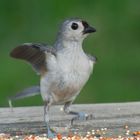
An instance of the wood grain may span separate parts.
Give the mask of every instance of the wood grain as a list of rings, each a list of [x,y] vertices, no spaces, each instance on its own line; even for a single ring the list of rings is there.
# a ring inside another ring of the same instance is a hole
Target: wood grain
[[[70,125],[70,121],[73,116],[64,114],[64,112],[60,111],[61,106],[53,106],[50,111],[50,125],[58,132],[62,132],[60,133],[66,134],[70,131],[77,131],[84,134],[88,131],[95,129],[107,128],[109,130],[108,131],[107,135],[114,136],[118,135],[121,133],[123,135],[125,125],[128,125],[130,130],[133,131],[140,131],[140,102],[133,102],[131,103],[122,103],[100,104],[85,104],[73,105],[71,106],[71,110],[82,112],[85,112],[89,114],[93,114],[94,118],[92,120],[82,121],[75,121],[73,126]],[[8,108],[0,108],[0,133],[9,133],[14,135],[18,133],[27,134],[41,134],[46,132],[45,123],[44,125],[43,116],[43,107],[41,106],[36,106],[34,107],[14,107],[13,112]]]

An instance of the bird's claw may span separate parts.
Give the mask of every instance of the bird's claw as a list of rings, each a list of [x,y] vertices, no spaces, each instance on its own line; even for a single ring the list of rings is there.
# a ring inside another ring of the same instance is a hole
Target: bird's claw
[[[50,138],[55,138],[56,137],[56,133],[53,129],[47,128],[47,137]]]
[[[93,115],[94,114],[88,114],[86,118],[86,120],[92,120],[94,118]]]
[[[56,135],[57,134],[51,131],[48,131],[47,133],[47,137],[50,138],[55,138]]]
[[[81,112],[80,113],[79,112],[77,116],[72,118],[71,123],[72,126],[74,124],[72,123],[76,120],[80,120],[81,121],[85,120],[89,120],[93,119],[93,115],[92,114],[88,114]]]

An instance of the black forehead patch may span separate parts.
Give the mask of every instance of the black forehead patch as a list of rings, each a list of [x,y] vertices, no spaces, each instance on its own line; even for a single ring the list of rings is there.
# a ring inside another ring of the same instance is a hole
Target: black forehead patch
[[[85,28],[89,27],[89,25],[86,21],[82,21],[82,23],[84,27]]]

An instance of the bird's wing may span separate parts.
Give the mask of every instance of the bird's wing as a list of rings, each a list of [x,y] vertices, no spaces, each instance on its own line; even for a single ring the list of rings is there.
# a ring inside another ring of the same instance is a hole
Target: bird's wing
[[[48,47],[48,45],[44,44],[37,44],[29,43],[25,43],[15,48],[11,51],[10,56],[14,58],[25,60],[31,64],[36,72],[39,74],[41,74],[47,71],[46,62],[47,53],[50,54],[55,55],[55,51],[56,52],[54,48],[52,47]]]
[[[88,59],[94,63],[98,62],[97,61],[97,57],[95,56],[93,56],[89,54],[87,54]]]
[[[40,93],[40,87],[38,84],[37,86],[33,86],[25,89],[24,90],[19,92],[15,95],[11,97],[8,98],[9,106],[12,110],[13,105],[12,107],[12,101],[22,99],[29,97],[36,96],[34,95],[39,95]]]
[[[95,56],[93,56],[89,54],[87,54],[88,60],[89,58],[89,62],[91,69],[91,74],[93,71],[94,64],[97,62],[97,57]]]
[[[33,86],[25,89],[24,90],[19,92],[15,95],[11,97],[10,97],[7,99],[14,100],[23,99],[24,98],[33,96],[41,94],[40,93],[40,87],[38,84],[37,86]]]

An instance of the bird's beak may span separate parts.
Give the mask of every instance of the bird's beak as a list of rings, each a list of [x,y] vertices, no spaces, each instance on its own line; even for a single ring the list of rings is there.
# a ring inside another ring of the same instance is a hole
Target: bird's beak
[[[89,27],[85,27],[83,33],[84,34],[96,32],[96,29],[94,27],[88,26]]]

